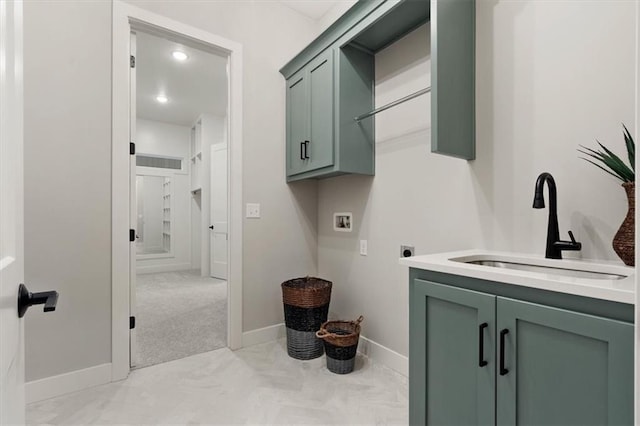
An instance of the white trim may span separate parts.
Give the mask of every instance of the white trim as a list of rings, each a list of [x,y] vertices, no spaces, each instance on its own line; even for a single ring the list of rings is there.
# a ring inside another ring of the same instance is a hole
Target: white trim
[[[158,265],[154,265],[140,266],[140,263],[137,263],[136,274],[144,274],[157,273],[178,271],[191,270],[191,265],[188,261],[187,263],[174,263]]]
[[[25,383],[26,402],[31,403],[44,400],[111,382],[112,372],[112,365],[109,363],[99,365],[63,374]]]
[[[115,0],[113,4],[112,53],[112,260],[112,381],[126,378],[129,372],[129,243],[127,238],[129,230],[129,181],[128,177],[129,159],[129,57],[131,25],[150,31],[168,32],[198,44],[203,48],[228,56],[229,60],[229,145],[229,263],[228,328],[228,346],[232,349],[242,348],[242,236],[243,230],[242,217],[242,116],[242,82],[243,72],[241,44],[125,3],[120,0]]]
[[[242,346],[244,347],[256,345],[265,343],[280,339],[285,337],[285,324],[282,323],[242,333]]]
[[[406,377],[408,377],[408,357],[401,354],[361,335],[359,342],[358,351],[376,362],[385,366],[401,374]]]

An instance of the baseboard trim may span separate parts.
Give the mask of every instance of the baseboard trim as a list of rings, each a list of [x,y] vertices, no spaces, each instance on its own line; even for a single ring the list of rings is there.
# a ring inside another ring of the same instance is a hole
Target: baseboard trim
[[[243,332],[242,339],[242,346],[245,347],[265,343],[285,337],[285,327],[284,323],[274,325],[246,332]]]
[[[359,352],[377,362],[401,374],[406,377],[408,377],[408,357],[401,354],[361,335],[359,342]]]
[[[142,274],[157,273],[178,271],[191,270],[192,268],[190,263],[173,263],[169,264],[151,265],[143,266],[139,266],[135,269],[137,274]]]
[[[25,383],[26,402],[31,403],[40,401],[103,384],[111,382],[112,367],[112,363],[107,363],[96,366],[29,382]]]

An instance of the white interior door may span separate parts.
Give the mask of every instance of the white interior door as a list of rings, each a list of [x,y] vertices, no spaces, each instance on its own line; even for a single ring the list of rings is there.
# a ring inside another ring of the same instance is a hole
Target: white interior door
[[[227,213],[228,207],[227,162],[227,148],[226,144],[216,144],[211,146],[211,160],[210,164],[211,170],[211,182],[210,187],[211,189],[210,208],[212,224],[210,226],[210,231],[211,265],[210,269],[212,277],[227,280],[228,246],[228,224]]]
[[[23,138],[22,21],[22,1],[2,0],[0,4],[0,424],[25,424],[24,357],[24,326],[17,313],[18,289],[24,278],[23,247],[24,232],[23,193]]]
[[[130,155],[130,168],[129,172],[130,192],[130,229],[134,229],[134,233],[137,237],[137,231],[138,219],[137,215],[136,170],[136,155]],[[129,272],[130,278],[130,317],[136,318],[136,258],[137,250],[136,237],[133,242],[130,242],[130,260],[129,264],[130,268]],[[133,65],[130,69],[130,130],[129,139],[131,143],[135,143],[136,139],[136,67]],[[135,327],[130,329],[130,367],[137,365],[137,344]],[[130,36],[130,55],[135,58],[136,56],[136,35],[132,32]],[[135,60],[131,63],[135,65]]]

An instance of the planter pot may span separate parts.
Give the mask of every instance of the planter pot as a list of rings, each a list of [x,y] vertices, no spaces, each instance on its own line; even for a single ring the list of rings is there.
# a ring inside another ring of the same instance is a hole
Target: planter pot
[[[628,200],[628,212],[622,224],[614,237],[612,244],[615,252],[623,261],[627,266],[635,266],[635,182],[628,182],[622,184],[622,185],[626,192]]]

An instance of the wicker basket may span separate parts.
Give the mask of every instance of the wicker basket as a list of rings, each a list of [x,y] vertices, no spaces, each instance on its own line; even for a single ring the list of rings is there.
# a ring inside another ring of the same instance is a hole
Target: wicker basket
[[[360,332],[360,323],[364,320],[362,315],[356,321],[329,321],[324,323],[316,334],[317,337],[324,340],[325,350],[327,357],[327,368],[332,372],[338,374],[346,374],[353,371],[355,363],[355,357],[357,350]]]
[[[331,294],[332,282],[314,277],[303,277],[282,282],[282,287],[285,321],[287,336],[287,349],[289,356],[298,359],[306,360],[320,357],[323,353],[323,342],[316,337],[316,332],[327,319]]]

